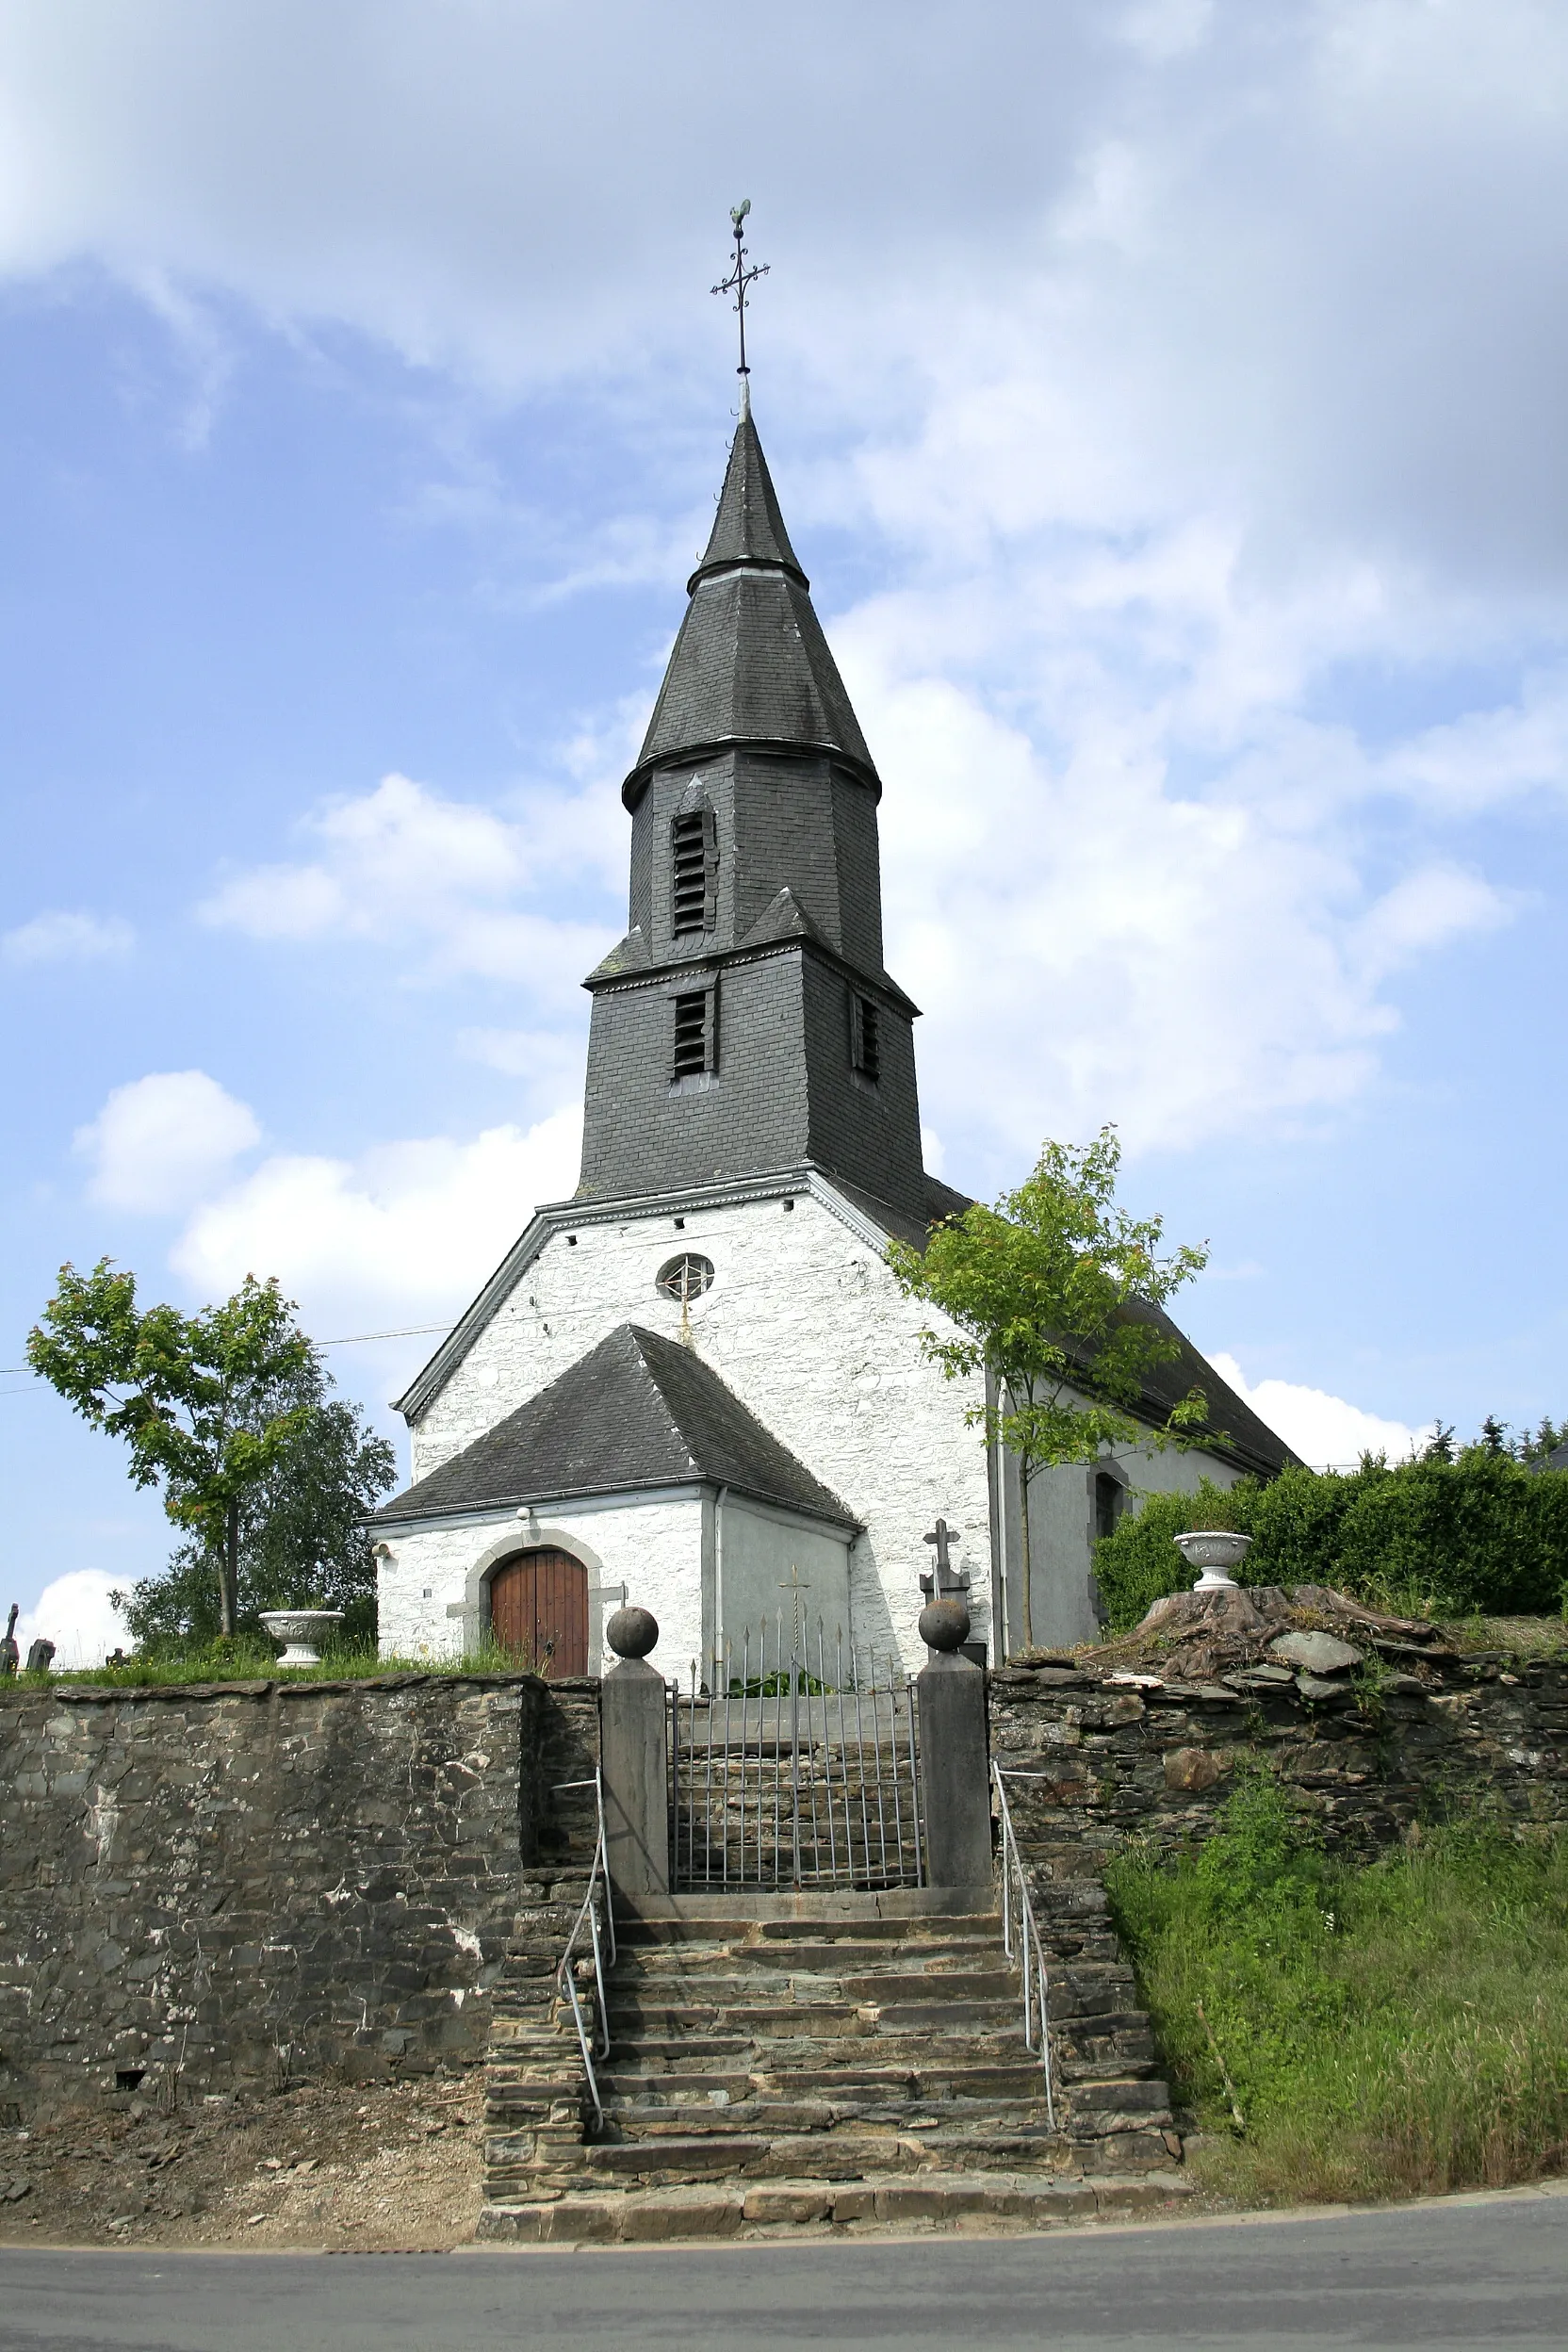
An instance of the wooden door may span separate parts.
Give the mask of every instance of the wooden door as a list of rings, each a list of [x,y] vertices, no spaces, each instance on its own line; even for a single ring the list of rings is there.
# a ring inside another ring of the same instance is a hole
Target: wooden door
[[[583,1675],[588,1672],[588,1609],[587,1571],[582,1563],[563,1550],[543,1547],[524,1552],[498,1567],[490,1579],[491,1627],[495,1641],[543,1674]]]

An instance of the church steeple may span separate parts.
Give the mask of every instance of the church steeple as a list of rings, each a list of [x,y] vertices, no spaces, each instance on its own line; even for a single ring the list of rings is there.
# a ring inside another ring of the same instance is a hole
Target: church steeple
[[[923,1223],[932,1209],[922,1163],[911,1024],[917,1009],[883,969],[877,818],[881,783],[810,600],[808,581],[792,546],[750,409],[743,401],[708,546],[687,586],[690,599],[641,752],[622,792],[632,821],[629,934],[585,984],[594,996],[580,1193],[599,1198],[638,1197],[813,1165]]]
[[[715,519],[703,559],[688,582],[689,604],[638,760],[622,790],[627,807],[635,808],[650,770],[659,762],[746,742],[834,753],[850,763],[879,794],[881,784],[808,595],[809,584],[791,545],[748,401],[734,438]]]

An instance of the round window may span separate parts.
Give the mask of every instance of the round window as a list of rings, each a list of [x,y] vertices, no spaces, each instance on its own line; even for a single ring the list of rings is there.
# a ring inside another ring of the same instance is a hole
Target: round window
[[[656,1289],[661,1295],[677,1302],[684,1302],[700,1296],[711,1285],[714,1278],[713,1265],[707,1257],[693,1253],[684,1253],[672,1259],[662,1267],[656,1279]]]

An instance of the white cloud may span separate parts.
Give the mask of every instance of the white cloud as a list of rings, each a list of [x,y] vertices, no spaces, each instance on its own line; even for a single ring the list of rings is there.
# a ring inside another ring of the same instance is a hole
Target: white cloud
[[[278,1276],[286,1294],[301,1300],[307,1322],[320,1331],[330,1323],[370,1329],[415,1314],[453,1315],[465,1305],[519,1233],[536,1203],[570,1196],[579,1173],[582,1117],[572,1107],[524,1130],[509,1125],[485,1131],[468,1142],[438,1137],[381,1145],[353,1162],[302,1155],[270,1157],[241,1184],[197,1208],[172,1253],[172,1264],[204,1297],[226,1293],[248,1273]]]
[[[1170,792],[1165,750],[1129,712],[1107,708],[1053,760],[951,680],[897,675],[898,622],[867,612],[848,633],[855,689],[886,774],[898,776],[898,807],[887,821],[884,856],[890,966],[926,1008],[921,1035],[923,1100],[943,1134],[988,1132],[1013,1159],[1034,1152],[1044,1134],[1081,1135],[1116,1118],[1132,1146],[1192,1146],[1248,1126],[1277,1126],[1350,1101],[1369,1081],[1398,1013],[1380,983],[1416,955],[1507,919],[1508,903],[1487,883],[1450,867],[1427,866],[1371,899],[1333,815],[1240,790],[1194,799]]]
[[[45,911],[0,937],[0,953],[8,962],[18,965],[99,961],[124,956],[131,950],[136,936],[130,924],[119,917],[102,918],[85,912]]]
[[[731,172],[755,188],[764,420],[801,546],[828,521],[889,565],[897,588],[835,626],[883,770],[892,966],[927,1008],[922,1068],[939,1128],[1011,1154],[1118,1115],[1131,1140],[1176,1142],[1330,1113],[1375,1082],[1413,964],[1519,912],[1445,826],[1568,777],[1568,318],[1556,296],[1568,258],[1568,18],[1541,0],[1086,0],[905,9],[812,1],[714,33],[710,6],[425,9],[409,0],[237,0],[193,27],[185,0],[26,8],[0,10],[0,270],[36,273],[90,256],[141,291],[190,355],[199,431],[222,395],[221,309],[236,297],[295,336],[346,324],[495,400],[570,382],[609,443],[658,453],[655,515],[591,516],[554,585],[642,576],[710,483],[726,309],[707,302]],[[529,988],[531,1034],[560,1021],[608,934],[560,908],[623,879],[625,839],[608,760],[575,792],[531,791],[508,812],[451,801],[400,777],[318,814],[300,859],[230,876],[204,913],[261,939],[361,940],[422,977],[486,976]],[[491,485],[423,493],[425,518],[497,503]]]
[[[34,1607],[21,1614],[15,1634],[24,1661],[28,1645],[37,1639],[46,1639],[56,1643],[55,1671],[66,1671],[101,1665],[110,1651],[129,1641],[126,1625],[108,1598],[116,1579],[98,1570],[71,1571],[46,1584]]]
[[[1214,1353],[1208,1358],[1217,1372],[1281,1438],[1314,1468],[1354,1467],[1364,1453],[1385,1454],[1392,1462],[1417,1451],[1431,1433],[1430,1425],[1419,1429],[1370,1413],[1332,1395],[1309,1386],[1269,1378],[1249,1384],[1234,1358],[1227,1353]]]
[[[145,1214],[169,1213],[186,1208],[225,1173],[235,1159],[260,1141],[261,1130],[253,1112],[206,1073],[196,1070],[149,1075],[112,1090],[95,1120],[76,1131],[73,1148],[93,1163],[89,1196],[105,1205]]]
[[[540,787],[528,793],[518,818],[442,797],[395,773],[368,794],[330,804],[308,818],[303,828],[318,851],[305,865],[259,867],[230,878],[199,910],[203,922],[259,939],[373,942],[399,965],[421,964],[427,976],[474,975],[527,984],[540,1002],[561,1010],[575,1004],[578,982],[612,942],[611,929],[514,903],[537,892],[556,902],[564,877],[600,883],[620,861],[621,829],[609,784],[575,793]]]
[[[556,1098],[576,1091],[581,1081],[581,1042],[576,1035],[554,1031],[476,1028],[460,1031],[456,1042],[460,1053],[465,1058],[528,1082],[531,1091],[552,1088]]]

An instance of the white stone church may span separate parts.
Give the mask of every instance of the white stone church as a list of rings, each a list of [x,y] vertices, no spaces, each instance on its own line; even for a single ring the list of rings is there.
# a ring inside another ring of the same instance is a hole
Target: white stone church
[[[942,1378],[919,1343],[931,1310],[902,1296],[883,1258],[890,1235],[914,1239],[966,1201],[923,1169],[910,1000],[883,966],[877,825],[882,785],[813,609],[748,412],[736,432],[717,514],[639,759],[622,791],[631,825],[629,933],[585,983],[593,998],[581,1180],[571,1200],[540,1209],[463,1318],[398,1403],[412,1431],[414,1482],[376,1516],[381,1647],[398,1655],[457,1653],[494,1631],[559,1674],[601,1670],[604,1624],[624,1594],[658,1615],[664,1674],[722,1688],[758,1625],[803,1620],[863,1656],[924,1662],[915,1627],[936,1518],[956,1529],[975,1638],[996,1663],[1021,1642],[1019,1478],[964,1421],[980,1390]],[[1042,1474],[1031,1488],[1035,1641],[1066,1645],[1097,1634],[1092,1543],[1141,1492],[1275,1471],[1294,1457],[1185,1342],[1143,1400],[1152,1431],[1196,1381],[1208,1399],[1211,1451],[1137,1449]]]

